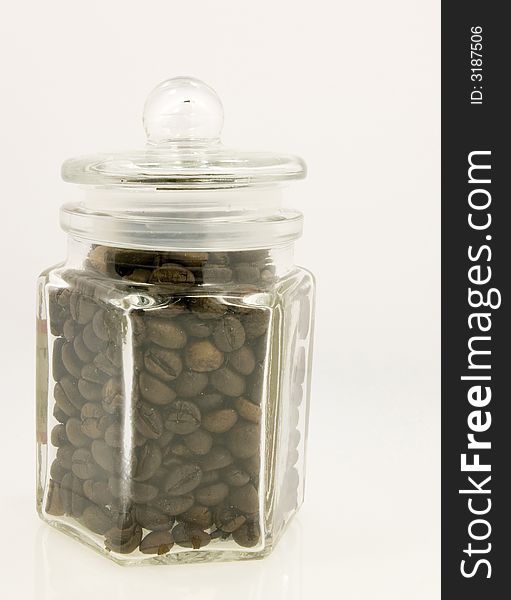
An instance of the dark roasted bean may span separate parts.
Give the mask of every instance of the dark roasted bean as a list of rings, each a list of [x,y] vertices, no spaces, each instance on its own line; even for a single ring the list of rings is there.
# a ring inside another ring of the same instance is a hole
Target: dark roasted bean
[[[260,428],[255,424],[247,422],[239,422],[227,433],[227,445],[233,455],[239,458],[249,458],[257,454],[260,446]]]
[[[231,464],[233,461],[232,455],[228,449],[222,446],[214,446],[209,453],[201,458],[200,463],[202,470],[206,472],[207,471],[221,469]]]
[[[176,392],[163,382],[148,373],[144,371],[140,375],[139,382],[141,394],[147,401],[157,405],[165,405],[171,403],[176,397]]]
[[[233,427],[237,420],[238,416],[235,410],[227,408],[221,409],[210,412],[203,417],[202,422],[202,426],[208,431],[212,433],[224,433]]]
[[[169,531],[153,531],[145,536],[140,543],[140,551],[145,554],[153,554],[162,555],[168,553],[173,546],[174,542],[172,535]]]
[[[245,334],[244,327],[238,319],[232,316],[227,316],[221,319],[215,328],[213,336],[216,345],[222,352],[231,352],[242,347],[245,341]]]
[[[222,502],[226,498],[229,493],[229,488],[224,482],[218,482],[205,487],[201,487],[195,491],[195,497],[198,503],[208,507],[215,506]]]
[[[208,375],[205,373],[196,372],[189,370],[187,370],[182,372],[180,376],[175,381],[173,384],[174,389],[180,397],[188,398],[192,398],[199,395],[204,390],[208,384]]]
[[[176,349],[183,348],[187,341],[187,336],[184,330],[173,320],[154,318],[147,321],[147,335],[150,341],[164,348],[171,349]]]
[[[164,382],[168,382],[172,381],[178,377],[182,370],[182,362],[179,354],[175,351],[162,348],[155,346],[151,346],[146,351],[144,355],[144,363],[147,370],[151,374]]]
[[[154,406],[144,402],[140,402],[135,406],[134,421],[135,427],[140,434],[149,439],[156,439],[160,438],[163,432],[163,421],[158,409]]]
[[[135,506],[135,517],[138,523],[145,529],[153,531],[163,531],[170,530],[174,522],[174,517],[166,514],[153,507],[144,504]]]
[[[165,426],[168,430],[178,434],[185,435],[191,433],[200,427],[201,421],[201,414],[196,405],[189,401],[183,400],[178,400],[173,403],[167,415]]]
[[[241,546],[246,547],[253,547],[259,543],[260,539],[260,530],[258,524],[255,522],[249,522],[244,524],[233,532],[233,538],[235,542]]]
[[[195,489],[200,484],[202,477],[202,470],[198,465],[192,464],[184,464],[182,465],[177,465],[171,469],[165,483],[165,490],[168,495],[173,496],[180,496],[188,493]]]
[[[206,372],[213,371],[221,367],[224,361],[224,355],[213,343],[208,340],[202,340],[188,344],[185,350],[185,360],[186,366],[194,371],[201,372]]]
[[[227,367],[211,372],[210,377],[211,384],[221,393],[231,397],[241,396],[245,390],[245,381],[243,377],[234,371]]]
[[[256,488],[250,483],[249,483],[244,486],[232,489],[230,495],[230,504],[245,513],[253,513],[257,511],[259,506],[259,500]]]
[[[198,549],[207,545],[210,541],[210,535],[192,523],[179,523],[172,529],[172,535],[175,543],[183,547]]]
[[[161,495],[151,502],[151,505],[167,515],[176,516],[188,510],[194,503],[194,497],[190,494],[186,494],[179,496]]]

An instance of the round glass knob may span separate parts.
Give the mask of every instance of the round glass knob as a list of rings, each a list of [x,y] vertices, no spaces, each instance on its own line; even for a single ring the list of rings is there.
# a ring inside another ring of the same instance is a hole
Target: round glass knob
[[[162,82],[149,94],[144,107],[143,121],[149,145],[159,145],[174,142],[198,141],[211,142],[217,141],[220,137],[223,121],[223,106],[215,91],[203,82],[197,79],[189,77],[177,77]]]

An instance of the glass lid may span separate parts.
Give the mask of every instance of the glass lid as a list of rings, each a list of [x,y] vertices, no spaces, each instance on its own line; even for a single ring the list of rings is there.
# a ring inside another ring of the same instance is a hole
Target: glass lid
[[[234,188],[269,184],[304,178],[306,173],[306,167],[303,160],[297,156],[262,152],[241,151],[224,147],[220,141],[223,119],[223,109],[221,101],[213,89],[201,81],[190,77],[178,77],[161,82],[150,94],[145,103],[143,121],[147,137],[147,147],[140,151],[121,153],[105,153],[69,159],[62,165],[62,178],[68,182],[101,186],[119,186],[185,190]]]

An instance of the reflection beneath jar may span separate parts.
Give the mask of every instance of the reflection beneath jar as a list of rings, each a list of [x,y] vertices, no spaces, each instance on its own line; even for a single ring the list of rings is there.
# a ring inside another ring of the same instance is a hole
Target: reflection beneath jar
[[[302,535],[300,522],[295,518],[272,554],[263,560],[240,562],[158,566],[121,567],[96,554],[68,537],[44,525],[39,528],[35,545],[35,597],[42,600],[101,600],[137,600],[171,598],[182,600],[302,600]]]

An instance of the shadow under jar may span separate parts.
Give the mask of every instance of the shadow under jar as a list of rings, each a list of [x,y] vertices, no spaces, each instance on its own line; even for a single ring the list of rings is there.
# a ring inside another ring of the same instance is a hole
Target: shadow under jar
[[[259,558],[268,554],[303,501],[304,468],[310,374],[314,284],[311,274],[293,264],[293,242],[301,235],[302,214],[281,207],[282,182],[305,176],[304,162],[293,156],[228,151],[218,142],[223,116],[220,102],[212,89],[195,79],[178,78],[161,83],[148,98],[143,116],[149,143],[145,151],[121,155],[100,155],[67,161],[63,168],[64,180],[82,184],[83,199],[62,207],[61,222],[69,237],[67,261],[42,273],[38,283],[37,370],[38,513],[44,520],[122,564],[189,562]]]

